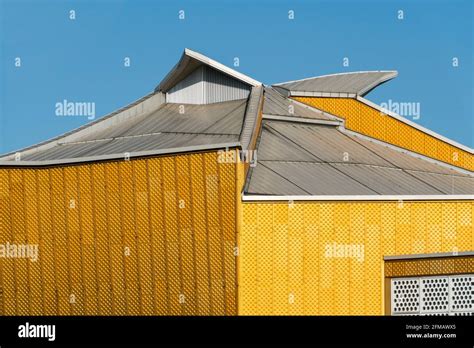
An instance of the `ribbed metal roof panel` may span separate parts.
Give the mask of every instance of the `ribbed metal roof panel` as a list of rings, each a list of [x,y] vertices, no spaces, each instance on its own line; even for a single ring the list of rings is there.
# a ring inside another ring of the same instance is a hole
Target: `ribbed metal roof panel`
[[[313,155],[316,162],[336,162],[359,163],[386,166],[391,164],[381,157],[377,156],[339,131],[334,126],[305,125],[294,123],[290,123],[275,121],[266,121],[264,127],[275,134],[279,134],[283,138],[287,139],[298,147]]]
[[[294,194],[305,195],[309,193],[287,179],[282,176],[282,175],[275,172],[266,166],[263,161],[259,163],[261,164],[251,169],[251,177],[249,191],[256,194],[269,195],[292,195]],[[252,180],[252,176],[256,176],[254,180]]]
[[[379,156],[385,159],[395,166],[411,170],[422,171],[445,174],[463,175],[457,171],[426,160],[422,160],[393,149],[393,146],[389,145],[383,145],[379,143],[375,143],[374,141],[366,140],[354,135],[346,135]]]
[[[425,182],[398,168],[378,167],[366,165],[348,164],[334,164],[334,167],[343,172],[353,179],[369,187],[374,191],[382,195],[417,195],[440,194],[445,193],[435,187],[425,183]]]
[[[186,146],[193,146],[234,142],[238,140],[238,135],[221,135],[199,134],[173,133],[161,133],[157,134],[141,136],[116,138],[112,140],[98,141],[83,143],[65,143],[43,151],[26,155],[21,159],[25,161],[38,161],[62,159],[75,158],[113,154],[122,154],[142,151],[175,148]]]
[[[283,177],[288,179],[293,184],[292,186],[296,185],[311,195],[358,195],[362,194],[367,195],[378,194],[354,180],[350,177],[333,168],[330,164],[324,163],[294,162],[285,162],[263,161],[263,165],[269,168]],[[284,187],[281,185],[273,185],[271,194],[282,195],[285,191],[287,192],[289,187]],[[266,181],[266,178],[253,176],[252,179]],[[291,195],[298,195],[296,192]]]
[[[87,141],[101,139],[148,134],[152,133],[161,132],[193,133],[210,134],[230,134],[239,135],[242,125],[246,104],[246,99],[241,100],[219,103],[205,105],[183,104],[174,104],[168,103],[161,106],[157,111],[142,117],[130,120],[120,125],[87,136],[79,139],[78,141]]]
[[[431,195],[454,194],[474,194],[474,177],[466,174],[411,155],[381,144],[369,141],[347,133],[333,126],[311,125],[289,122],[265,120],[258,148],[258,162],[252,173],[246,191],[249,194],[288,195],[302,195],[301,190],[307,195]],[[344,152],[349,156],[344,161]],[[275,173],[280,177],[275,180]]]
[[[71,158],[78,158],[99,155],[117,154],[121,153],[172,148],[184,146],[207,145],[238,141],[246,108],[247,100],[234,101],[204,105],[174,104],[164,104],[156,111],[130,119],[119,124],[92,132],[76,139],[72,142],[60,142],[52,147],[23,155],[21,160],[28,161],[53,160]]]
[[[295,145],[291,140],[287,139],[276,132],[265,124],[260,140],[260,145],[258,148],[258,160],[279,161],[286,161],[290,159],[293,161],[302,162],[314,162],[319,161],[312,154]]]
[[[274,85],[276,86],[284,88],[290,91],[328,93],[351,93],[363,95],[382,83],[396,77],[397,73],[394,71],[370,71],[366,72],[355,72],[338,74],[321,76],[276,84]]]
[[[474,179],[470,177],[465,176],[449,175],[442,174],[421,172],[413,171],[407,171],[412,175],[419,178],[425,182],[435,187],[440,190],[446,194],[474,194]]]

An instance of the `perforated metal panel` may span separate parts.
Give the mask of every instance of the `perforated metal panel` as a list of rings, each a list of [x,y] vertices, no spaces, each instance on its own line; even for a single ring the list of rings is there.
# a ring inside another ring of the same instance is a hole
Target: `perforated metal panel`
[[[450,277],[449,282],[449,289],[451,296],[450,307],[450,311],[455,313],[460,314],[467,312],[474,314],[474,275],[461,275],[459,276],[454,276]]]
[[[445,226],[456,233],[454,237],[459,252],[473,250],[472,240],[474,203],[470,201],[455,202],[455,210],[451,207],[452,202],[383,202],[291,202],[242,202],[242,227],[239,231],[238,302],[240,315],[262,315],[270,312],[274,315],[286,315],[296,313],[302,315],[381,315],[390,304],[389,292],[385,303],[383,287],[385,279],[412,280],[419,285],[416,297],[411,297],[416,308],[412,310],[400,310],[396,315],[420,315],[421,287],[420,278],[445,274],[472,274],[471,258],[457,257],[442,259],[417,259],[394,262],[383,261],[383,255],[404,255],[420,253],[426,254],[453,251],[447,242],[454,239],[449,235],[445,237]],[[363,258],[327,257],[327,245],[356,245],[364,247]],[[428,301],[433,296],[426,296]]]
[[[396,278],[391,280],[391,315],[474,315],[474,275],[468,273],[467,275],[424,277]]]
[[[33,263],[21,258],[0,258],[0,315],[236,315],[237,311],[236,254],[237,222],[236,213],[241,186],[236,187],[237,178],[242,185],[243,168],[231,162],[220,163],[217,151],[206,153],[193,153],[152,158],[37,169],[0,169],[0,244],[27,243],[39,244],[38,261]],[[230,153],[229,158],[236,158],[235,153]]]
[[[415,278],[408,278],[404,279],[393,279],[391,288],[392,310],[392,315],[403,314],[417,314],[420,310],[420,280]]]
[[[448,277],[431,277],[429,278],[423,278],[420,280],[421,290],[420,295],[421,299],[421,303],[420,313],[434,314],[437,313],[448,313],[449,304]]]

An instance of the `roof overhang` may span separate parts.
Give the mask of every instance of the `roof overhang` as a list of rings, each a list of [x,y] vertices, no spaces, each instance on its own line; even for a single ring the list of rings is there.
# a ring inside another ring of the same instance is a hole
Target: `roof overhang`
[[[191,146],[143,151],[124,153],[101,155],[85,157],[71,158],[52,160],[26,161],[11,161],[0,160],[0,167],[45,167],[58,165],[77,164],[92,162],[115,160],[127,160],[133,158],[175,154],[217,150],[235,148],[240,148],[241,146],[240,142],[234,142],[230,143],[227,143]]]
[[[410,260],[415,259],[425,259],[440,258],[463,257],[470,256],[474,256],[474,251],[455,251],[451,252],[436,253],[426,254],[412,254],[398,255],[394,255],[384,256],[384,261]]]
[[[394,78],[398,75],[398,71],[361,71],[357,72],[353,72],[333,74],[319,76],[297,80],[289,81],[272,85],[272,86],[288,96],[311,97],[331,97],[352,98],[365,95],[375,88],[388,81]],[[327,87],[337,81],[333,89],[327,90],[319,90],[317,86],[322,83]],[[347,80],[347,85],[340,87],[341,79]],[[361,85],[354,89],[353,83],[358,80]],[[306,87],[302,88],[300,87],[306,83]]]
[[[197,52],[191,50],[186,47],[179,61],[155,89],[155,92],[166,92],[187,76],[198,67],[202,65],[206,65],[227,75],[254,87],[262,85],[262,83],[249,77],[214,60]]]

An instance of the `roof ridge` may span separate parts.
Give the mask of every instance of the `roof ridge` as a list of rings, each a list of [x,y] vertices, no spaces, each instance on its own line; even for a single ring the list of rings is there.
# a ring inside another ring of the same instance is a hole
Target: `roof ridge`
[[[154,92],[166,92],[178,82],[182,80],[180,76],[186,69],[190,63],[195,62],[199,64],[203,64],[231,77],[247,84],[253,87],[256,87],[262,85],[262,83],[234,69],[230,68],[223,64],[189,48],[185,48],[180,59],[156,87]]]

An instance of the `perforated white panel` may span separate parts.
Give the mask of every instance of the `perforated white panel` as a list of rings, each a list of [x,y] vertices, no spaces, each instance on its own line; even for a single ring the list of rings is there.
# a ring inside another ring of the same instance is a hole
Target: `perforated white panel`
[[[415,314],[419,312],[420,301],[419,297],[419,279],[413,278],[406,278],[400,279],[392,279],[391,293],[392,305],[392,314]]]
[[[474,275],[461,275],[459,276],[454,276],[450,277],[449,286],[451,296],[450,311],[455,312],[474,312]]]
[[[420,278],[421,286],[420,313],[423,314],[448,313],[449,305],[449,294],[448,277],[425,277],[427,278]]]
[[[470,274],[466,275],[423,277],[395,278],[391,280],[391,311],[392,315],[474,315],[474,275]]]

